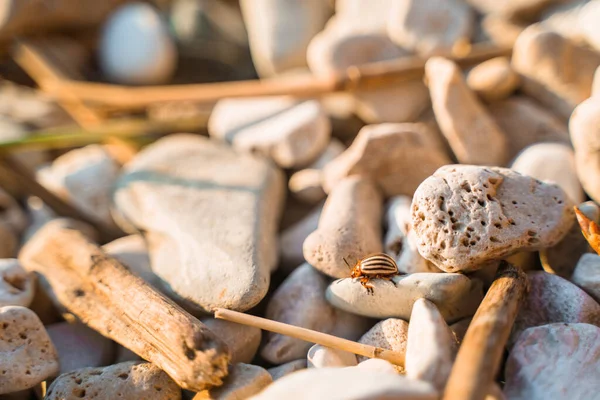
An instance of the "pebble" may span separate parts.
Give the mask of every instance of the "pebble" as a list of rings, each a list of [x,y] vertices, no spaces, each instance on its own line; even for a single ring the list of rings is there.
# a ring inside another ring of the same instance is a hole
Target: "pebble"
[[[448,155],[438,149],[433,138],[434,133],[424,123],[410,123],[394,124],[386,124],[368,125],[362,128],[350,147],[343,153],[328,164],[324,170],[324,190],[329,193],[344,177],[355,175],[371,178],[381,189],[386,197],[398,195],[412,195],[420,183],[443,165],[450,164],[451,160]]]
[[[288,182],[288,189],[297,199],[307,204],[315,205],[325,199],[326,194],[323,188],[323,169],[327,163],[339,156],[347,148],[337,139],[333,137],[327,146],[324,151],[318,159],[307,167],[292,174]]]
[[[528,272],[530,290],[522,304],[513,326],[509,342],[509,347],[520,339],[519,335],[528,328],[555,323],[589,323],[595,325],[600,325],[600,305],[586,293],[571,282],[556,275],[540,271]]]
[[[381,252],[382,248],[381,226],[383,199],[378,189],[371,180],[356,176],[352,176],[341,180],[331,192],[326,201],[318,225],[318,229],[309,235],[303,243],[303,254],[307,262],[320,271],[334,278],[348,277],[350,272],[344,261],[344,257],[351,265],[368,254]]]
[[[299,3],[286,0],[241,0],[240,4],[249,40],[253,62],[256,69],[261,78],[277,75],[285,71],[306,67],[306,51],[310,41],[316,34],[322,30],[331,13],[330,5],[326,2],[321,0],[309,0]]]
[[[580,15],[584,7],[590,0],[570,0],[566,2],[559,1],[554,5],[547,8],[542,14],[540,18],[540,22],[544,28],[558,33],[562,36],[576,43],[581,44],[585,42],[582,26],[580,22]]]
[[[307,368],[307,362],[305,358],[297,360],[291,361],[275,367],[270,368],[267,370],[271,376],[274,382],[275,381],[297,371]]]
[[[127,84],[152,85],[164,83],[170,80],[175,71],[177,63],[177,50],[173,41],[169,34],[168,28],[155,8],[148,4],[139,2],[134,2],[122,6],[109,16],[102,29],[99,47],[99,63],[105,75],[111,80],[118,83]]]
[[[517,172],[544,181],[554,183],[561,187],[573,202],[580,203],[585,200],[585,195],[577,176],[575,162],[575,156],[571,147],[565,144],[559,143],[538,143],[525,148],[512,163],[511,168]]]
[[[556,323],[527,329],[520,337],[510,353],[505,370],[505,381],[504,392],[507,398],[513,400],[539,400],[554,399],[558,400],[577,399],[590,399],[597,398],[600,388],[600,382],[597,378],[600,374],[600,328],[584,323]]]
[[[119,213],[139,229],[145,232],[153,270],[168,286],[169,294],[193,311],[211,311],[218,307],[242,311],[252,308],[265,296],[269,286],[270,274],[277,264],[277,242],[276,231],[283,200],[284,185],[282,173],[265,160],[249,154],[239,154],[228,147],[205,138],[189,134],[175,134],[159,140],[144,149],[125,168],[125,173],[119,178],[114,200]]]
[[[335,368],[356,366],[358,364],[356,355],[352,353],[337,349],[315,344],[309,350],[307,356],[307,368],[325,368],[330,367]]]
[[[465,318],[451,325],[450,324],[450,329],[453,333],[459,343],[462,342],[463,339],[465,335],[472,320],[472,318]]]
[[[372,370],[382,373],[396,375],[394,374],[398,374],[397,368],[401,368],[398,366],[396,366],[388,361],[381,359],[373,358],[369,358],[364,361],[360,362],[355,368]]]
[[[434,112],[441,131],[447,140],[459,162],[465,164],[492,165],[503,165],[507,159],[507,137],[495,123],[477,97],[467,85],[457,64],[449,60],[438,57],[433,57],[428,60],[425,66],[425,72],[429,87]]]
[[[600,54],[571,42],[557,33],[546,30],[538,24],[527,27],[521,34],[515,44],[512,55],[512,66],[522,77],[522,90],[527,94],[559,114],[563,119],[568,119],[576,106],[591,95],[591,91],[594,72],[600,64]]]
[[[395,0],[380,0],[376,2],[365,0],[335,0],[335,18],[339,20],[342,27],[347,30],[362,32],[374,32],[385,33],[389,16],[391,6]]]
[[[573,272],[571,279],[571,281],[582,289],[593,298],[596,302],[600,302],[600,255],[589,253],[587,254],[583,254],[579,260]]]
[[[408,336],[408,323],[402,319],[394,318],[387,318],[377,323],[359,339],[358,343],[369,345],[376,347],[395,351],[399,353],[405,354],[407,345]],[[361,363],[369,359],[366,357],[357,355],[357,360]],[[404,373],[404,368],[398,366],[393,367],[400,373]]]
[[[529,146],[542,142],[555,142],[569,144],[569,133],[566,124],[555,115],[531,99],[525,96],[517,95],[504,100],[496,101],[488,105],[488,109],[490,114],[496,123],[506,135],[508,139],[508,159],[512,160],[524,149]]]
[[[59,371],[59,363],[56,351],[42,323],[33,311],[21,306],[8,306],[0,308],[0,350],[0,368],[2,375],[0,382],[0,394],[4,394],[32,388],[46,379],[57,375]]]
[[[600,132],[600,98],[593,97],[584,101],[576,107],[569,121],[569,130],[571,139],[575,152],[575,158],[577,173],[584,190],[596,202],[600,202],[600,167],[600,153],[598,152],[600,145],[597,139]]]
[[[120,172],[120,165],[115,161],[102,145],[90,145],[73,150],[55,159],[51,165],[38,170],[37,178],[40,183],[55,194],[73,205],[88,216],[100,222],[107,224],[113,224],[110,210],[111,202],[111,193]]]
[[[351,278],[341,279],[334,282],[328,287],[326,295],[328,301],[336,307],[349,312],[369,317],[381,319],[391,317],[409,320],[414,302],[420,298],[425,298],[436,304],[447,322],[452,323],[474,314],[483,297],[481,281],[472,280],[462,274],[448,273],[414,273],[409,275],[397,276],[392,279],[394,283],[379,279],[374,279],[369,282],[374,288],[374,294],[370,296],[359,281]]]
[[[589,1],[581,10],[578,19],[582,35],[586,42],[588,44],[597,51],[600,50],[600,32],[598,31],[597,22],[600,17],[600,4],[596,1]]]
[[[35,275],[27,272],[20,264],[17,259],[0,259],[0,307],[9,306],[17,306],[28,307],[32,302],[34,297],[36,284]]]
[[[389,255],[395,258],[399,272],[404,273],[427,272],[442,272],[435,265],[421,256],[417,248],[417,238],[412,227],[410,210],[412,198],[408,196],[397,196],[390,199],[387,209],[386,215],[387,229],[384,239],[384,251]]]
[[[520,82],[519,77],[512,69],[508,58],[504,57],[498,57],[483,62],[472,68],[467,75],[466,82],[470,89],[478,95],[482,99],[489,102],[506,99],[518,88]]]
[[[356,91],[355,96],[355,113],[364,122],[370,124],[411,122],[415,121],[427,108],[430,104],[430,95],[427,88],[421,79],[416,80],[410,80],[381,88],[367,89]]]
[[[314,231],[318,228],[318,224],[323,208],[322,204],[315,207],[311,212],[302,219],[281,232],[279,241],[280,269],[285,272],[290,272],[305,261],[303,253],[303,244],[306,238]]]
[[[247,399],[254,395],[258,394],[263,389],[271,384],[273,380],[267,370],[259,366],[241,363],[233,364],[229,369],[229,373],[222,386],[217,387],[198,393],[193,400],[236,400]]]
[[[407,0],[407,1],[394,1],[390,10],[387,28],[390,38],[398,45],[426,55],[452,51],[458,45],[468,45],[474,26],[474,13],[467,3],[459,0]]]
[[[594,74],[594,75],[592,87],[592,97],[597,96],[600,94],[600,68],[599,66]]]
[[[151,264],[147,246],[143,236],[138,234],[122,237],[102,246],[103,251],[115,258],[130,269],[132,272],[140,277],[147,283],[160,290],[161,288],[161,279],[151,270]]]
[[[317,100],[310,100],[299,102],[292,98],[286,97],[268,97],[264,98],[234,99],[225,99],[218,102],[213,109],[208,124],[209,137],[228,142],[236,149],[261,154],[271,159],[282,168],[293,168],[304,167],[317,159],[326,148],[329,142],[331,131],[331,124],[323,108]]]
[[[261,330],[258,328],[239,324],[215,318],[206,317],[201,319],[201,322],[212,332],[216,334],[219,338],[223,340],[229,349],[231,355],[230,364],[245,363],[250,363],[256,354],[261,341]]]
[[[330,281],[309,264],[305,263],[292,272],[286,279],[275,291],[268,304],[265,316],[268,319],[339,336],[353,340],[357,339],[367,328],[365,319],[334,308],[327,301],[324,294]],[[266,360],[275,364],[279,364],[305,357],[311,346],[311,343],[285,335],[268,332],[260,355]]]
[[[81,323],[60,322],[46,326],[48,334],[58,353],[60,369],[60,374],[71,372],[82,368],[91,367],[99,367],[111,364],[115,355],[115,343]]]
[[[141,363],[133,361],[97,368],[84,368],[61,375],[49,386],[45,400],[76,400],[80,398],[104,400],[116,399],[175,400],[181,400],[181,390],[177,385],[167,374],[151,363]]]
[[[405,365],[407,378],[430,382],[437,390],[443,391],[450,373],[458,348],[458,343],[455,336],[434,304],[424,298],[415,300],[408,328],[408,338],[406,350],[406,360]]]
[[[309,369],[297,372],[278,380],[256,396],[249,400],[279,400],[283,399],[290,400],[313,399],[344,400],[365,400],[386,399],[409,400],[436,400],[440,396],[431,385],[425,382],[408,379],[400,375],[389,374],[362,368],[350,367],[352,368],[329,368]]]
[[[565,193],[555,184],[545,183],[505,168],[453,165],[440,168],[434,175],[423,182],[416,191],[412,205],[413,227],[419,239],[418,248],[422,256],[431,261],[446,272],[469,271],[479,269],[489,261],[501,259],[519,251],[531,251],[555,245],[563,238],[573,224],[573,205]]]

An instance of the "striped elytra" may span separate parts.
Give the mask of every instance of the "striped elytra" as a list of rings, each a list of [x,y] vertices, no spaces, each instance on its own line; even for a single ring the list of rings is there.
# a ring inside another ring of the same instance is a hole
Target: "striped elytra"
[[[373,276],[377,275],[382,276],[394,275],[398,274],[398,268],[394,259],[390,256],[384,253],[374,253],[376,254],[371,254],[358,261],[352,270],[351,277],[369,276]]]

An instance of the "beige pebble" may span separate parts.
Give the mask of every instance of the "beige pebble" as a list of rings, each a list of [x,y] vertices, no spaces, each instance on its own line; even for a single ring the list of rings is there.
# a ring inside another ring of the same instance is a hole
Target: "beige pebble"
[[[307,356],[307,368],[325,368],[329,367],[334,368],[357,366],[357,359],[355,354],[341,350],[315,344],[309,350]]]
[[[59,371],[58,355],[42,323],[33,311],[21,306],[7,306],[0,308],[0,355],[0,369],[2,376],[0,380],[0,394],[10,393],[31,388],[48,378],[56,376]]]
[[[335,0],[335,15],[333,18],[339,19],[341,27],[345,30],[363,32],[381,32],[385,33],[390,10],[392,3],[397,0],[380,0],[376,2],[368,0]]]
[[[88,398],[100,400],[127,399],[166,400],[181,400],[181,390],[177,385],[167,374],[151,363],[126,362],[105,367],[93,368],[84,368],[61,375],[49,386],[45,400],[75,400],[83,398]]]
[[[229,349],[231,356],[230,364],[243,363],[250,363],[254,357],[257,351],[261,341],[261,330],[258,328],[213,318],[206,317],[201,319],[202,323],[225,343]]]
[[[27,272],[20,264],[17,259],[0,259],[0,307],[13,305],[27,307],[32,303],[35,293],[36,282],[35,275]]]
[[[537,24],[529,27],[522,32],[515,44],[512,55],[512,66],[522,77],[522,90],[556,112],[565,119],[569,117],[576,106],[591,95],[592,81],[595,70],[600,64],[600,54],[571,42],[557,33],[547,30]]]
[[[372,370],[382,373],[395,375],[399,373],[397,369],[399,367],[385,360],[376,358],[369,358],[364,361],[360,362],[355,368]]]
[[[309,264],[305,263],[292,272],[274,293],[268,304],[265,316],[268,319],[339,336],[353,340],[358,338],[367,328],[365,319],[334,308],[326,301],[325,292],[329,283],[328,279]],[[305,357],[312,344],[283,334],[268,332],[261,353],[262,357],[272,363],[279,364]]]
[[[473,315],[482,299],[482,286],[480,281],[471,279],[461,274],[449,273],[445,274],[437,273],[415,273],[407,275],[396,276],[392,279],[395,285],[391,282],[375,278],[368,283],[373,286],[374,291],[373,295],[368,294],[366,289],[355,279],[348,278],[335,281],[328,287],[326,295],[328,301],[337,308],[356,314],[379,319],[390,318],[397,318],[409,320],[414,302],[420,298],[425,298],[435,303],[446,320],[450,323],[455,322],[465,317]]]
[[[280,270],[288,273],[304,262],[303,248],[303,244],[306,238],[314,231],[318,228],[318,224],[323,208],[322,204],[318,205],[302,219],[281,232],[279,243],[280,265]]]
[[[600,201],[600,152],[599,154],[600,144],[597,139],[600,131],[600,98],[593,97],[584,101],[576,107],[569,121],[569,130],[571,139],[575,152],[575,158],[577,173],[584,190],[596,202]]]
[[[222,386],[198,393],[193,400],[236,400],[247,399],[257,394],[266,387],[271,384],[273,380],[270,374],[264,368],[254,365],[241,363],[237,363],[229,368],[229,374],[226,378]]]
[[[597,51],[600,50],[600,33],[598,30],[598,21],[600,17],[600,7],[598,1],[589,1],[581,10],[578,17],[578,23],[580,26],[581,32],[585,42]]]
[[[230,143],[235,149],[261,154],[271,159],[282,168],[297,168],[306,166],[317,159],[326,148],[331,134],[331,124],[323,108],[317,100],[298,101],[288,97],[266,97],[262,98],[234,99],[225,99],[220,101],[215,105],[208,122],[209,137]]]
[[[453,165],[440,168],[434,175],[423,182],[416,191],[412,205],[413,227],[419,239],[418,245],[420,254],[445,271],[449,272],[478,270],[490,261],[501,259],[519,251],[531,251],[556,245],[573,225],[573,205],[563,190],[555,184],[545,183],[504,168]]]
[[[427,272],[442,272],[435,265],[421,256],[417,248],[417,238],[412,228],[411,209],[411,204],[412,198],[408,196],[397,196],[390,199],[386,214],[387,230],[384,239],[384,251],[391,256],[395,258],[399,272],[404,273]]]
[[[109,365],[113,360],[115,353],[116,344],[95,331],[79,322],[74,323],[63,322],[55,324],[48,325],[46,329],[58,353],[61,374],[88,367],[99,367]]]
[[[593,298],[596,302],[600,302],[600,256],[596,254],[587,253],[589,254],[583,254],[579,260],[573,272],[571,279],[571,281],[582,289]]]
[[[505,100],[496,101],[488,105],[489,113],[508,138],[508,159],[513,159],[526,147],[542,142],[554,142],[563,143],[568,145],[570,143],[568,130],[566,124],[546,108],[540,105],[528,97],[519,95],[511,97]]]
[[[350,271],[344,262],[344,258],[352,265],[358,260],[372,253],[382,252],[381,225],[383,200],[379,190],[371,180],[355,176],[344,178],[331,192],[325,203],[318,225],[318,229],[309,235],[303,243],[303,254],[307,262],[320,271],[332,277],[337,278],[349,276]]]
[[[600,328],[584,323],[556,323],[527,329],[519,338],[509,355],[504,374],[506,382],[504,388],[504,393],[509,400],[539,400],[554,399],[558,400],[581,399],[592,399],[598,396],[600,385],[598,378],[600,374]]]
[[[359,339],[359,343],[370,345],[376,347],[395,351],[399,353],[405,354],[406,352],[408,329],[408,323],[402,319],[394,318],[387,318],[377,323]],[[369,358],[362,356],[357,356],[357,360],[362,363]],[[394,366],[398,371],[403,373],[405,369],[399,366]]]
[[[530,289],[528,294],[522,303],[514,323],[509,341],[511,346],[519,339],[519,335],[528,328],[555,323],[585,323],[600,325],[600,305],[591,297],[571,282],[556,275],[540,271],[528,272],[529,285]]]
[[[469,6],[465,2],[457,0],[410,0],[406,1],[394,1],[390,10],[387,28],[390,38],[400,46],[428,55],[434,53],[453,51],[456,45],[468,43],[474,26],[474,14]]]
[[[509,59],[505,57],[498,57],[483,62],[471,69],[468,74],[466,80],[467,85],[481,98],[486,101],[490,102],[504,99],[510,96],[519,86],[519,76],[512,70]]]
[[[388,124],[368,125],[361,129],[353,143],[346,151],[329,163],[324,170],[324,187],[326,192],[330,192],[344,177],[358,175],[370,178],[378,184],[386,197],[398,195],[412,195],[419,184],[441,166],[452,162],[445,152],[438,151],[433,138],[433,134],[425,124],[415,123],[404,123],[402,124]]]
[[[307,368],[307,364],[306,359],[301,359],[297,360],[291,361],[275,367],[270,368],[267,370],[271,376],[274,381],[284,377],[297,371]]]
[[[435,117],[442,132],[460,163],[484,165],[495,165],[502,166],[507,160],[508,145],[505,133],[499,128],[475,95],[467,85],[457,64],[449,60],[438,57],[433,57],[428,60],[425,66],[425,72],[429,87]]]
[[[455,336],[434,304],[426,299],[418,299],[414,303],[408,328],[408,339],[406,349],[406,360],[405,365],[407,377],[429,382],[436,388],[442,392],[450,373],[458,348],[458,344]]]
[[[580,15],[584,7],[590,0],[571,0],[566,2],[559,1],[545,9],[540,18],[540,22],[544,28],[558,33],[562,36],[569,39],[578,44],[584,44],[585,40],[582,27],[580,23]]]
[[[137,234],[123,237],[115,240],[102,246],[103,251],[115,258],[128,267],[135,274],[141,277],[147,283],[160,290],[161,288],[161,280],[152,270],[147,245],[142,235]]]

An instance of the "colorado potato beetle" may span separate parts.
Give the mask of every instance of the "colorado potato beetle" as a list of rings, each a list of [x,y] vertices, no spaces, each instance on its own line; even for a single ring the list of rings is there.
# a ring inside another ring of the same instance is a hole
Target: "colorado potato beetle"
[[[372,285],[368,284],[369,280],[376,278],[391,281],[392,277],[399,274],[397,265],[394,259],[390,256],[384,253],[375,253],[358,260],[352,268],[344,257],[344,261],[351,270],[351,278],[360,278],[361,285],[366,288],[369,294],[373,294],[374,290]]]

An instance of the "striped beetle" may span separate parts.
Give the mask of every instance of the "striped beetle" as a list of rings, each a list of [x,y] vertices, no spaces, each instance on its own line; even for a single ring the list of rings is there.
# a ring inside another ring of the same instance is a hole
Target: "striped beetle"
[[[372,279],[377,278],[391,281],[392,277],[399,274],[397,265],[394,259],[385,253],[373,253],[357,261],[353,268],[348,263],[345,258],[343,260],[351,271],[351,278],[360,278],[361,285],[366,288],[369,294],[373,294],[374,290],[372,285],[367,283]]]

